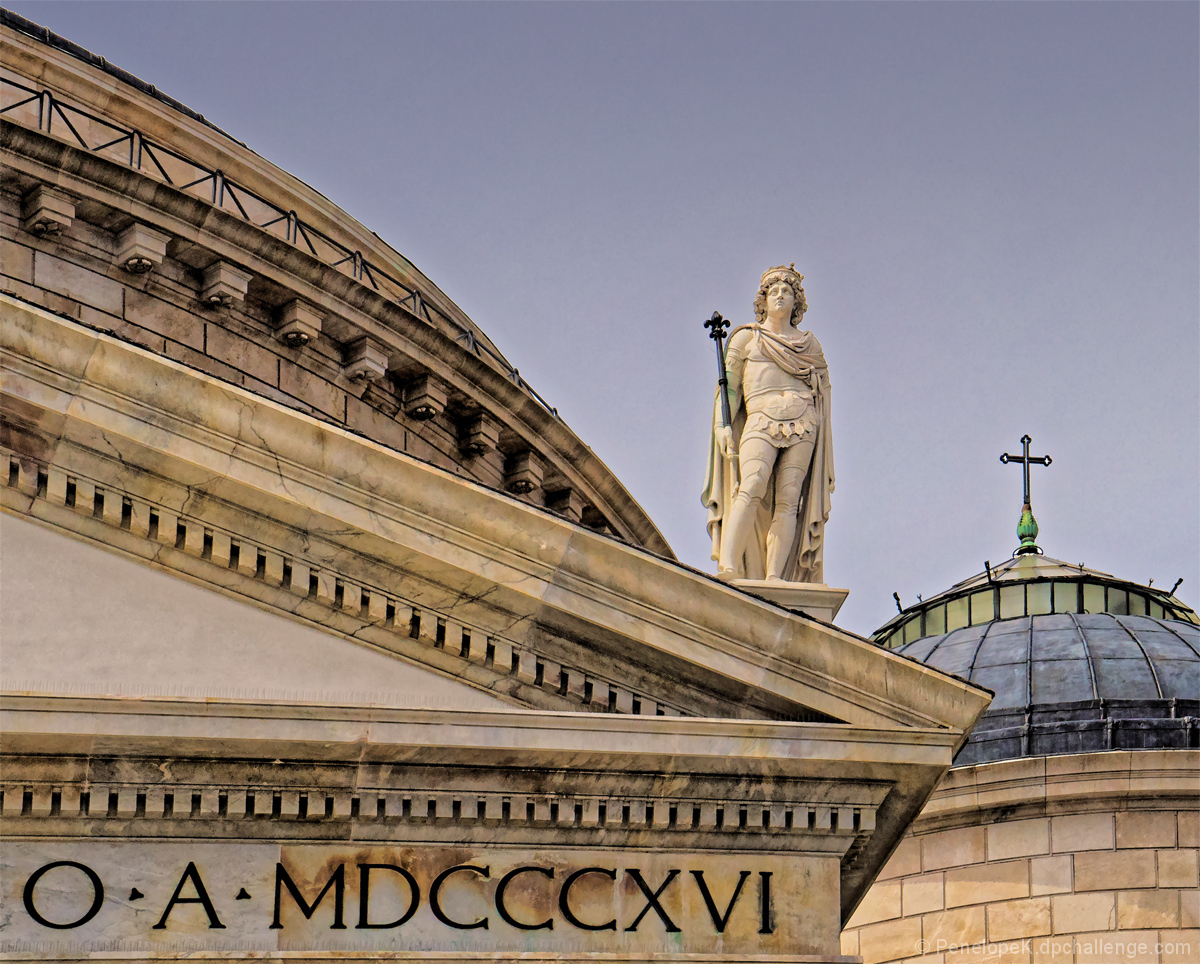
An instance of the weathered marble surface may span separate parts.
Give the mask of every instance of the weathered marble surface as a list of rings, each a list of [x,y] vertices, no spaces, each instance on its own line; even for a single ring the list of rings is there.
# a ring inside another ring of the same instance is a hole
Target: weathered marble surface
[[[589,721],[558,728],[576,741],[588,727],[612,743],[581,741],[564,759],[598,759],[617,751],[646,754],[646,739],[675,754],[690,725],[676,714],[823,721],[802,739],[819,736],[825,776],[843,782],[856,765],[893,788],[861,850],[843,872],[841,901],[846,914],[902,829],[915,814],[988,699],[980,690],[546,512],[452,476],[257,396],[2,295],[5,409],[11,423],[8,484],[0,487],[3,508],[312,627],[322,627],[534,706],[627,716],[636,726],[626,733]],[[370,733],[368,745],[391,728],[421,735],[419,752],[435,759],[456,725],[440,719],[361,722],[325,712],[312,714],[305,736]],[[528,756],[532,745],[506,736],[519,731],[548,739],[555,729],[546,718],[514,728],[488,724],[491,736],[471,749],[476,766],[497,759],[497,747]],[[701,754],[708,769],[721,753],[749,762],[777,736],[752,729],[716,740]],[[245,723],[216,713],[195,752],[223,746]],[[179,741],[168,729],[146,736],[157,753],[170,753]],[[96,745],[131,754],[136,744],[104,734]],[[679,758],[671,755],[657,764],[663,777],[678,772]],[[80,735],[95,726],[82,708],[75,718]]]
[[[884,848],[909,810],[918,806],[945,766],[956,737],[942,730],[897,729],[889,732],[836,725],[510,711],[424,710],[225,700],[8,696],[1,703],[0,726],[4,734],[2,834],[8,839],[211,839],[321,841],[616,849],[676,853],[750,852],[834,860],[841,876],[836,895],[844,913],[862,885],[856,870],[874,850]],[[851,851],[859,858],[842,868],[842,858]]]
[[[328,846],[197,842],[120,843],[36,841],[6,843],[2,865],[4,917],[0,924],[0,949],[19,950],[19,943],[53,941],[95,951],[154,950],[372,950],[822,954],[837,946],[837,859],[726,853],[668,854],[622,850],[514,849],[481,847]],[[79,926],[55,930],[35,921],[28,906],[54,924],[71,924],[86,916],[97,892],[83,869],[60,866],[44,873],[27,899],[22,890],[36,870],[58,861],[72,861],[90,868],[102,882],[105,899],[94,917]],[[287,885],[290,880],[310,907],[331,878],[334,884],[308,919]],[[368,871],[369,902],[363,918],[362,864],[389,865]],[[450,874],[439,885],[435,907],[431,886],[448,869],[467,866],[481,869]],[[576,877],[563,899],[564,885],[573,873],[588,868],[607,870]],[[521,867],[541,868],[513,876],[500,895],[498,889],[505,876]],[[658,897],[661,914],[650,904],[638,878]],[[417,890],[417,907],[413,908],[412,885],[391,866],[408,871]],[[195,867],[173,905],[171,899],[191,863]],[[199,881],[210,904],[200,903]],[[408,916],[398,927],[382,926]]]
[[[414,663],[246,605],[14,516],[0,515],[0,543],[6,558],[22,563],[0,567],[0,644],[5,690],[110,695],[188,695],[367,703],[468,709],[502,708],[513,703]]]

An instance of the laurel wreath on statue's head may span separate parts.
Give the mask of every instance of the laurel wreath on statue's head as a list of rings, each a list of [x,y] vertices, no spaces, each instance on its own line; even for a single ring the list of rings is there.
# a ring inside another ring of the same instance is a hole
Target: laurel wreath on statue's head
[[[773,267],[763,274],[758,292],[753,304],[756,322],[760,324],[764,322],[767,313],[766,296],[770,286],[777,281],[784,281],[791,287],[794,295],[794,304],[790,324],[794,327],[798,324],[808,307],[804,290],[802,284],[803,276],[794,271],[794,262],[789,266],[782,265]]]

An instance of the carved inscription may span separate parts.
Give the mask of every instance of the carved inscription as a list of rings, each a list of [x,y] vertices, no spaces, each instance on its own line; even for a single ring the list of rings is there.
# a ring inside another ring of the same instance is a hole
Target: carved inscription
[[[193,947],[209,933],[215,946],[231,937],[251,948],[303,949],[308,946],[429,950],[438,948],[623,950],[668,947],[701,951],[718,947],[762,952],[808,945],[810,953],[827,953],[837,937],[837,863],[826,857],[783,858],[756,854],[668,854],[618,850],[587,853],[441,847],[371,847],[363,849],[313,845],[55,843],[19,842],[6,847],[4,900],[22,909],[0,920],[0,949],[13,942],[77,940],[90,946],[149,940],[166,948],[176,942]]]

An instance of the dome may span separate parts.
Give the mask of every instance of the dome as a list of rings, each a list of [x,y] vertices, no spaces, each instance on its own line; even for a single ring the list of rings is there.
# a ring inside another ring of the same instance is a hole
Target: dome
[[[986,562],[984,571],[902,611],[872,636],[877,644],[993,691],[996,696],[954,762],[961,765],[1030,756],[1139,748],[1194,747],[1200,745],[1200,627],[1196,613],[1170,593],[1043,555],[1036,546],[995,567]]]
[[[904,610],[895,596],[900,612],[873,635],[875,643],[993,691],[995,697],[955,760],[957,766],[1020,757],[1138,748],[1186,748],[1200,745],[1200,617],[1174,595],[1178,582],[1168,592],[1046,556],[1036,541],[1039,530],[1030,505],[1028,465],[1051,463],[1049,456],[1029,457],[1029,435],[1025,435],[1023,456],[1002,455],[1001,461],[1025,463],[1024,498],[1017,534],[1021,541],[1009,560],[960,582],[944,592]]]
[[[0,75],[0,116],[8,155],[24,159],[6,167],[4,193],[19,205],[21,231],[55,249],[41,252],[41,280],[35,285],[32,267],[7,287],[37,304],[40,290],[54,290],[48,306],[100,331],[475,483],[669,559],[675,558],[663,535],[617,477],[528,382],[475,322],[404,255],[316,190],[214,126],[200,114],[91,52],[9,11],[0,10],[7,64],[41,65]],[[136,279],[134,294],[121,293]]]
[[[956,760],[957,765],[1018,757],[1135,748],[1200,746],[1200,628],[1191,622],[1140,615],[1070,612],[1000,619],[924,638],[900,647],[897,652],[995,691],[995,698]]]
[[[939,636],[960,628],[1019,617],[1069,613],[1080,614],[1109,613],[1120,616],[1141,616],[1193,623],[1200,622],[1195,612],[1170,592],[1134,583],[1041,554],[1020,554],[994,568],[985,562],[986,570],[958,583],[951,588],[902,611],[874,633],[871,639],[886,648],[899,649],[921,638]]]

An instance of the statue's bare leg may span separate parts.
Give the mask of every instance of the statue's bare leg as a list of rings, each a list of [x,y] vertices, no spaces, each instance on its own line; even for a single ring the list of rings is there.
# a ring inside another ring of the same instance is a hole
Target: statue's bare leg
[[[778,450],[764,438],[743,439],[738,451],[741,475],[737,493],[733,500],[729,517],[723,526],[718,564],[719,574],[725,578],[733,575],[742,556],[753,527],[755,516],[770,483]]]
[[[783,579],[783,571],[795,539],[798,521],[800,499],[804,482],[809,472],[815,441],[809,437],[781,451],[775,469],[775,495],[773,515],[766,542],[766,579]]]

